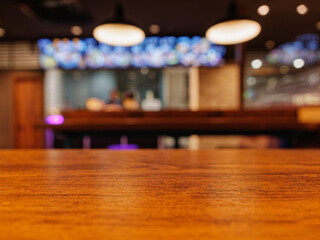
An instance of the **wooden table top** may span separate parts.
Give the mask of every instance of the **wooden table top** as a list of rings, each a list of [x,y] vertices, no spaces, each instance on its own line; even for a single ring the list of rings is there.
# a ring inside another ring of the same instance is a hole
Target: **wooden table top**
[[[19,150],[13,151],[5,150],[0,152],[0,239],[140,239],[172,239],[176,240],[195,239],[252,239],[256,240],[273,239],[320,239],[320,150],[249,150],[175,151],[145,150],[126,152],[114,152],[103,150]]]

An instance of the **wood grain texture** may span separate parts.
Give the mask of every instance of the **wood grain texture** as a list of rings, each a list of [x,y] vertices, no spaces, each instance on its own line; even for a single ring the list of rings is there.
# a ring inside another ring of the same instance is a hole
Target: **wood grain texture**
[[[176,240],[195,239],[260,239],[320,239],[320,150],[251,150],[173,151],[143,150],[128,152],[114,152],[102,150],[87,151],[83,150],[18,150],[14,151],[0,151],[0,239],[172,239]]]

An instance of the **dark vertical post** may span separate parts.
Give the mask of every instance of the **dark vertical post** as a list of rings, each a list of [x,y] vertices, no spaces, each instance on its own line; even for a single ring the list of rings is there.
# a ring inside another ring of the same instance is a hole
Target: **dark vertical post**
[[[240,67],[240,77],[239,79],[240,83],[240,87],[239,92],[240,90],[239,98],[240,106],[240,110],[243,110],[244,106],[243,96],[244,88],[244,81],[245,67],[246,49],[246,43],[243,43],[235,45],[235,61]]]

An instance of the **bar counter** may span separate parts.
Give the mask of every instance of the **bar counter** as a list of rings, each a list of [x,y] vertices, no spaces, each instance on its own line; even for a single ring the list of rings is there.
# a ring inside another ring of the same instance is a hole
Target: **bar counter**
[[[0,189],[0,239],[173,239],[231,239],[235,240],[244,239],[320,239],[320,150],[225,150],[195,151],[173,150],[169,151],[151,150],[128,151],[82,150],[1,150],[0,155],[1,184]]]
[[[110,131],[118,131],[163,132],[172,132],[176,131],[198,133],[220,132],[251,131],[277,131],[281,130],[288,131],[317,130],[320,128],[319,124],[313,124],[309,125],[301,124],[298,119],[296,110],[269,110],[231,111],[162,111],[156,112],[134,111],[108,112],[92,112],[84,110],[78,110],[76,111],[68,111],[61,113],[64,117],[64,123],[60,125],[52,125],[44,124],[43,119],[38,119],[35,125],[36,127],[49,128],[59,131],[83,131],[87,130]]]
[[[284,144],[284,147],[292,147],[296,148],[311,147],[319,148],[320,144],[314,144],[320,135],[320,121],[310,122],[301,120],[298,109],[283,109],[279,110],[275,110],[207,111],[203,110],[199,111],[187,111],[169,110],[156,112],[134,111],[108,112],[92,112],[85,110],[66,111],[62,113],[64,120],[63,124],[53,125],[45,123],[43,119],[37,119],[34,124],[35,131],[42,131],[47,130],[46,144],[38,144],[43,142],[43,134],[38,138],[33,148],[43,147],[44,145],[48,148],[81,148],[84,137],[88,137],[91,139],[114,139],[113,142],[106,142],[95,145],[93,141],[92,148],[105,148],[109,145],[118,143],[121,136],[126,135],[130,141],[137,141],[137,136],[140,138],[138,142],[131,142],[138,144],[142,148],[157,148],[158,136],[170,136],[175,138],[175,148],[179,148],[178,139],[183,136],[198,135],[265,135],[279,137]],[[150,142],[150,146],[144,142],[146,138]],[[312,116],[317,114],[312,113]]]

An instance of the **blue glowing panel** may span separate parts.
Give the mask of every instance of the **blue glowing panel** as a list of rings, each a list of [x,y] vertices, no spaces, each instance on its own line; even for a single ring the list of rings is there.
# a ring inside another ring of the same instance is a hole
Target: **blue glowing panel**
[[[81,39],[71,39],[55,40],[43,39],[39,40],[38,44],[40,51],[40,64],[43,69],[59,68],[66,69],[88,69],[111,68],[124,68],[131,67],[140,68],[144,67],[159,68],[171,66],[183,66],[187,67],[194,66],[203,66],[212,67],[217,66],[222,63],[225,52],[225,47],[213,44],[204,38],[196,37],[147,37],[144,42],[138,45],[131,47],[114,47],[99,43],[93,38]]]
[[[267,61],[272,64],[284,64],[291,65],[295,59],[302,59],[308,64],[312,64],[318,62],[320,59],[320,37],[316,34],[304,34],[297,37],[295,41],[283,44],[278,47],[270,52],[267,56]]]

